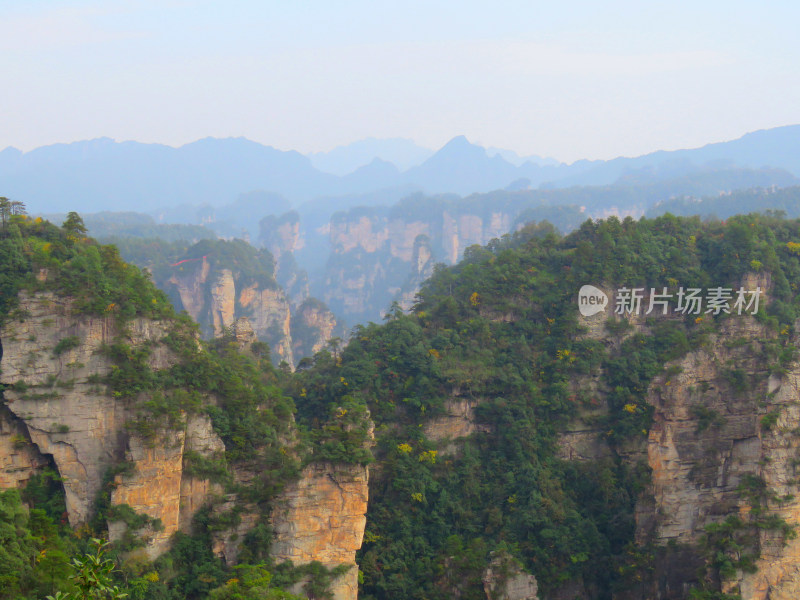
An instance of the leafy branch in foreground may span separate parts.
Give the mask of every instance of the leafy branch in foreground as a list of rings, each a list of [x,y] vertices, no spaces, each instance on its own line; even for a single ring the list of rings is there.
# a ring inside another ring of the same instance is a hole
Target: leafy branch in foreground
[[[114,561],[105,557],[109,544],[94,537],[91,541],[94,549],[82,557],[74,558],[70,566],[73,571],[71,578],[79,591],[74,594],[57,592],[55,596],[47,596],[47,600],[85,600],[104,599],[115,600],[125,598],[129,595],[113,583],[113,573],[115,569]]]

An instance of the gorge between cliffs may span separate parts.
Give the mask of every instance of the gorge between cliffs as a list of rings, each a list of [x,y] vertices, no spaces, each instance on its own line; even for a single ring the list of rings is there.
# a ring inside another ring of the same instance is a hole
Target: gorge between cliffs
[[[108,539],[118,581],[134,599],[229,598],[540,600],[725,599],[786,600],[800,596],[800,498],[800,365],[795,347],[800,330],[800,222],[766,215],[738,216],[722,222],[666,216],[653,219],[588,221],[566,237],[543,224],[529,224],[484,246],[473,246],[455,266],[432,268],[418,235],[402,250],[424,282],[414,300],[390,308],[381,324],[356,325],[345,344],[330,344],[336,324],[325,305],[294,296],[275,283],[205,259],[170,277],[167,297],[147,275],[75,228],[17,216],[0,234],[3,261],[0,339],[0,523],[11,523],[20,566],[0,570],[11,598],[39,598],[72,589],[67,566],[72,557],[86,554],[91,537]],[[612,309],[586,318],[578,312],[577,293],[582,284],[594,284],[611,298],[621,287],[762,289],[757,314],[727,312],[616,314]]]

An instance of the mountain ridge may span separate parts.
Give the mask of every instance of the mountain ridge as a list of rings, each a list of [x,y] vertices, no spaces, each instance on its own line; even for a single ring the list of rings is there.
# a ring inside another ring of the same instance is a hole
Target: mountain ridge
[[[377,155],[342,177],[321,171],[314,164],[313,158],[292,150],[284,151],[243,138],[206,138],[178,147],[131,141],[119,142],[106,138],[45,146],[24,153],[11,147],[0,151],[0,183],[6,196],[32,204],[47,204],[47,212],[74,210],[90,212],[111,208],[118,210],[157,210],[183,204],[223,206],[240,195],[260,191],[281,195],[295,206],[319,198],[367,194],[401,187],[419,189],[427,193],[485,193],[527,180],[532,188],[563,188],[579,185],[609,185],[635,171],[638,175],[658,178],[662,171],[678,177],[718,164],[732,164],[742,168],[778,167],[800,177],[800,124],[751,132],[735,140],[710,144],[698,148],[655,152],[637,157],[619,157],[609,160],[582,160],[569,164],[538,164],[528,160],[517,167],[500,154],[470,142],[465,136],[456,136],[422,162],[405,170]]]

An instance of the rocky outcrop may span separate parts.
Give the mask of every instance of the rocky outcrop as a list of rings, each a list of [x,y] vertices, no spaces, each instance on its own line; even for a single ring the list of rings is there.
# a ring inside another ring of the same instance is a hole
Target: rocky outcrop
[[[190,532],[193,515],[211,500],[221,511],[238,503],[235,496],[225,498],[223,487],[197,475],[193,465],[197,458],[221,459],[226,448],[204,414],[183,415],[185,424],[153,437],[142,438],[129,424],[137,418],[136,408],[149,399],[143,394],[134,399],[111,395],[102,381],[117,367],[107,349],[123,340],[132,350],[148,347],[147,366],[155,372],[172,366],[176,359],[164,343],[171,322],[139,318],[127,321],[122,329],[111,306],[104,317],[83,314],[76,310],[71,300],[48,293],[22,294],[15,318],[8,319],[1,329],[3,404],[0,408],[0,488],[20,487],[39,470],[51,465],[63,480],[68,518],[73,527],[86,523],[92,516],[100,491],[110,492],[109,536],[112,541],[124,539],[133,517],[148,516],[148,524],[134,532],[145,544],[141,551],[152,560],[164,552],[176,531]],[[256,524],[269,517],[275,529],[273,551],[278,562],[290,560],[299,565],[317,561],[331,568],[344,565],[350,568],[334,582],[334,597],[340,600],[355,600],[358,585],[355,555],[363,539],[367,502],[367,468],[340,465],[312,464],[275,499],[270,516],[254,505],[245,505],[235,526],[217,536],[215,550],[229,562],[236,561],[241,541]],[[246,349],[253,345],[254,331],[248,318],[241,318],[230,326],[237,342]],[[240,464],[234,471],[234,482],[244,485],[258,475]],[[264,302],[263,291],[255,290],[251,303]]]
[[[302,251],[305,246],[305,239],[300,229],[300,215],[295,211],[291,211],[279,216],[270,215],[260,220],[260,234],[259,239],[272,255],[275,261],[275,278],[289,299],[293,306],[299,305],[309,297],[310,293],[307,272],[299,267],[295,258],[295,252]]]
[[[357,597],[358,583],[358,568],[355,562],[356,551],[361,547],[365,528],[368,496],[368,468],[356,465],[336,465],[324,463],[310,465],[304,469],[300,478],[285,489],[276,501],[271,519],[274,531],[272,554],[277,562],[290,560],[295,564],[305,564],[315,560],[330,568],[347,565],[351,568],[333,582],[332,591],[335,600],[353,600]]]
[[[2,370],[4,383],[14,382],[4,393],[7,408],[0,409],[0,487],[18,487],[50,461],[63,479],[69,521],[74,527],[88,521],[100,489],[111,483],[111,508],[126,505],[138,515],[145,515],[161,526],[148,525],[135,533],[146,542],[144,551],[151,560],[166,550],[173,533],[190,530],[193,515],[212,498],[223,496],[219,485],[193,475],[193,456],[216,458],[224,454],[224,446],[205,415],[187,415],[185,427],[154,439],[140,439],[125,426],[134,416],[132,402],[110,396],[98,381],[112,370],[112,362],[102,348],[114,342],[121,333],[113,315],[98,317],[77,314],[70,301],[45,293],[21,297],[18,313],[25,319],[9,320],[0,331],[3,344]],[[357,593],[357,570],[354,557],[363,537],[367,502],[367,468],[312,464],[276,499],[271,519],[275,529],[273,552],[277,561],[291,560],[297,564],[318,561],[329,567],[348,565],[352,568],[335,582],[334,594],[338,600],[353,600]],[[166,333],[167,323],[138,319],[127,323],[128,342],[134,349],[145,344],[151,347],[149,366],[156,371],[170,366],[174,357],[160,342]],[[262,518],[256,506],[244,509],[236,526],[219,535],[215,550],[230,562],[235,561],[242,538]],[[242,319],[233,326],[236,339],[247,346],[255,339],[248,319]],[[109,521],[110,540],[124,537],[127,527],[123,520]],[[236,482],[246,484],[247,468],[237,469]],[[110,467],[126,467],[110,480]],[[226,501],[233,507],[235,496]]]
[[[125,462],[131,466],[129,474],[116,476],[111,498],[112,505],[129,505],[135,512],[160,521],[161,528],[147,528],[137,533],[147,541],[146,551],[151,561],[168,549],[172,535],[177,531],[190,532],[192,519],[198,510],[205,504],[212,493],[221,493],[221,487],[206,480],[193,477],[187,463],[187,450],[201,456],[211,457],[224,452],[224,444],[213,431],[209,419],[200,415],[194,415],[188,418],[185,430],[170,432],[169,436],[155,441],[145,441],[135,437],[129,439],[125,454]],[[109,538],[113,541],[122,537],[126,529],[125,523],[110,521],[109,526]]]
[[[115,342],[121,332],[112,311],[105,317],[82,315],[75,311],[70,300],[55,297],[52,293],[40,293],[34,296],[21,294],[18,313],[24,317],[8,321],[0,331],[3,344],[2,381],[15,383],[3,393],[7,408],[14,418],[10,452],[0,440],[0,462],[16,465],[15,477],[3,477],[2,487],[16,487],[45,461],[42,455],[49,455],[63,482],[69,521],[74,527],[83,523],[90,517],[99,491],[108,481],[109,468],[127,463],[126,475],[117,475],[111,505],[128,504],[137,512],[161,521],[164,530],[148,533],[147,553],[154,557],[165,549],[170,536],[189,521],[201,502],[199,496],[209,490],[209,482],[198,482],[185,475],[184,445],[189,445],[201,453],[221,449],[221,442],[212,431],[208,419],[196,417],[167,442],[149,443],[130,434],[126,426],[133,416],[130,403],[107,394],[104,385],[97,383],[112,370],[112,362],[103,348]],[[172,354],[160,342],[166,333],[167,323],[136,318],[127,324],[127,341],[134,348],[147,344],[151,349],[148,364],[155,371],[172,365]],[[111,539],[122,535],[125,528],[122,523],[110,523]],[[6,433],[9,420],[3,418],[2,432]],[[0,435],[0,439],[9,442],[7,436]]]
[[[483,576],[483,585],[487,600],[539,600],[538,593],[538,582],[534,576],[524,572],[519,562],[506,553],[493,557]]]
[[[38,448],[33,444],[23,423],[4,407],[0,405],[0,489],[5,489],[21,487],[35,474],[51,464],[49,460],[39,452]]]
[[[199,266],[188,266],[185,271],[177,271],[167,282],[175,287],[183,308],[202,326],[208,335],[219,336],[230,330],[236,320],[241,317],[248,317],[257,338],[269,344],[275,362],[285,361],[290,365],[294,365],[291,331],[291,308],[284,292],[276,285],[264,287],[256,283],[245,284],[237,280],[237,274],[230,269],[224,268],[218,271],[212,270],[205,256]]]
[[[296,310],[291,321],[293,346],[293,356],[297,359],[312,356],[324,348],[333,337],[338,324],[332,312],[323,303],[310,298]]]
[[[741,551],[761,553],[754,572],[741,572],[721,582],[723,591],[756,600],[796,598],[800,592],[800,543],[753,516],[754,503],[764,516],[779,517],[791,526],[800,526],[800,503],[797,499],[797,457],[800,452],[800,367],[796,362],[783,373],[767,357],[798,331],[775,331],[751,316],[733,315],[722,321],[701,347],[666,365],[664,372],[651,381],[646,400],[655,410],[643,453],[637,448],[615,449],[631,465],[642,459],[651,470],[650,484],[636,505],[637,543],[655,545],[657,557],[649,584],[630,595],[622,594],[620,598],[656,597],[663,600],[685,598],[691,588],[702,584],[697,572],[706,559],[700,546],[709,526],[736,515],[753,536],[752,544]],[[559,436],[560,457],[571,460],[592,460],[613,454],[597,427],[605,410],[601,401],[594,409],[585,409]],[[586,326],[586,336],[612,347],[631,334],[649,332],[645,318],[631,318],[621,334],[611,335],[605,327],[608,312],[581,319]],[[604,389],[596,376],[585,376],[570,387],[586,399],[603,399]],[[750,273],[740,284],[746,289],[770,290],[771,282],[767,275]]]
[[[368,253],[373,253],[382,248],[389,239],[390,235],[389,229],[384,219],[377,219],[371,216],[359,216],[353,219],[344,217],[332,220],[330,230],[330,244],[334,253],[341,254],[347,253],[354,249],[359,248]]]
[[[278,289],[261,289],[254,283],[239,292],[238,304],[241,308],[237,315],[248,317],[256,336],[269,344],[276,362],[284,361],[293,367],[294,359],[292,345],[291,322],[292,318],[291,307],[282,290]]]
[[[179,522],[178,529],[183,532],[190,532],[192,519],[199,509],[208,502],[209,497],[216,497],[222,493],[222,486],[201,477],[193,475],[191,467],[191,452],[201,457],[215,459],[223,456],[225,449],[224,443],[214,431],[210,420],[205,415],[193,415],[187,419],[186,428],[183,436],[183,469],[180,484]]]
[[[111,362],[103,350],[119,333],[114,316],[88,317],[75,314],[70,300],[58,298],[49,292],[33,296],[21,295],[19,311],[25,319],[9,320],[0,332],[3,343],[2,376],[4,382],[15,383],[15,387],[4,392],[7,406],[14,415],[23,421],[32,441],[42,454],[51,454],[63,479],[70,522],[75,526],[85,521],[109,465],[123,456],[126,436],[124,425],[129,415],[125,404],[106,395],[104,387],[95,381],[110,372]],[[130,342],[134,347],[153,340],[160,340],[167,333],[161,323],[138,318],[128,326]],[[171,358],[166,348],[156,345],[148,360],[152,369],[165,368]]]
[[[211,314],[211,325],[215,336],[221,335],[226,328],[230,328],[234,322],[235,316],[236,288],[232,272],[228,269],[223,269],[217,276],[210,289],[211,297],[210,316]]]
[[[280,265],[282,257],[286,254],[290,254],[302,249],[305,245],[300,233],[300,217],[296,211],[291,211],[279,216],[270,215],[260,220],[260,234],[259,239],[270,252],[276,261],[276,265]],[[280,274],[276,272],[276,278]]]
[[[443,209],[435,204],[427,210],[412,209],[408,211],[360,208],[333,216],[329,230],[331,256],[326,267],[325,282],[320,294],[336,314],[355,321],[377,320],[394,300],[406,310],[412,306],[420,286],[430,276],[437,261],[454,264],[460,260],[466,248],[475,244],[484,244],[511,231],[518,210],[488,210],[481,208],[473,212],[468,208]]]
[[[177,269],[167,283],[175,286],[183,309],[197,321],[205,306],[205,285],[210,272],[210,266],[207,257],[203,257],[199,265],[189,262]]]
[[[411,265],[411,272],[408,278],[401,287],[396,296],[398,302],[402,309],[406,311],[410,310],[416,301],[417,293],[424,282],[432,275],[435,262],[430,239],[427,235],[419,235],[415,240],[412,254]]]
[[[658,544],[674,543],[696,545],[704,534],[706,526],[723,520],[730,515],[739,515],[747,524],[754,501],[748,487],[756,486],[763,496],[757,502],[771,514],[779,516],[791,525],[800,525],[800,501],[793,497],[797,490],[795,458],[800,451],[800,441],[796,433],[800,424],[800,366],[781,376],[770,375],[763,360],[763,344],[776,337],[774,333],[750,317],[730,318],[706,346],[678,361],[671,375],[660,375],[651,386],[647,399],[656,409],[647,447],[648,462],[652,470],[651,501],[644,501],[638,506],[639,540],[654,539]],[[740,573],[737,577],[723,582],[723,589],[753,600],[796,598],[800,590],[800,545],[796,540],[785,540],[782,532],[759,526],[755,547],[761,554],[756,573]]]
[[[490,430],[487,425],[477,423],[475,416],[475,409],[480,403],[480,399],[466,399],[454,397],[445,402],[440,415],[429,418],[423,425],[423,432],[430,441],[444,442],[441,451],[446,454],[453,452],[456,447],[451,443],[477,432],[486,432]]]

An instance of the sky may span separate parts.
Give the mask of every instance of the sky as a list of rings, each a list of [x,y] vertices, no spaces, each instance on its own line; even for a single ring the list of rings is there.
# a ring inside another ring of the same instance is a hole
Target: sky
[[[688,148],[733,139],[753,130],[800,123],[800,42],[796,32],[800,2],[700,1],[499,1],[373,0],[84,1],[0,0],[0,148],[13,146],[26,151],[42,145],[103,137],[178,145],[206,137],[243,137],[284,150],[324,151],[367,137],[404,137],[435,150],[459,134],[476,143],[568,161],[633,156],[660,149]]]

